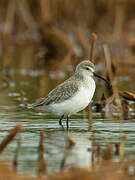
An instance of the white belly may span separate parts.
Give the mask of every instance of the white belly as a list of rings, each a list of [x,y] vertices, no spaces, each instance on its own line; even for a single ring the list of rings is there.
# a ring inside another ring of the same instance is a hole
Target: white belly
[[[92,86],[88,87],[83,87],[83,86],[79,88],[79,91],[72,97],[70,99],[63,102],[54,104],[54,103],[49,105],[45,107],[44,106],[44,110],[51,112],[58,115],[69,115],[74,114],[82,110],[86,107],[87,107],[91,100],[94,94],[95,90],[95,83],[93,79],[93,83]]]

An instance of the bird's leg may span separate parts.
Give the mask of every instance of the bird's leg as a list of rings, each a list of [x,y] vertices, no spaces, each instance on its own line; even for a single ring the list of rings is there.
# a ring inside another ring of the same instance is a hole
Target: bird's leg
[[[68,123],[69,117],[67,116],[66,125],[68,130],[69,125],[68,127]]]
[[[62,121],[64,117],[64,115],[62,115],[59,121],[59,125],[62,126]]]

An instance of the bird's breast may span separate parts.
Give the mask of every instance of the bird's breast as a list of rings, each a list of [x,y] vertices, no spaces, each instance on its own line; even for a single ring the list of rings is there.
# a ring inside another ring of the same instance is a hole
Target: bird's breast
[[[86,107],[87,107],[91,100],[94,94],[95,90],[95,83],[93,79],[92,78],[91,82],[84,86],[84,84],[80,84],[79,88],[78,86],[78,91],[74,94],[68,99],[67,99],[64,101],[57,103],[53,103],[46,107],[47,109],[48,107],[48,111],[55,113],[53,114],[64,115],[62,114],[67,115],[71,115],[76,113],[82,110]]]
[[[93,97],[95,90],[95,81],[93,81],[95,80],[91,81],[90,85],[86,86],[81,86],[81,84],[78,90],[70,99],[65,102],[65,103],[70,110],[69,114],[73,114],[82,110],[86,107],[87,107]]]
[[[91,83],[90,85],[86,86],[81,86],[79,90],[78,97],[80,104],[82,104],[83,107],[83,103],[85,107],[86,106],[89,104],[93,97],[95,90],[95,82]]]

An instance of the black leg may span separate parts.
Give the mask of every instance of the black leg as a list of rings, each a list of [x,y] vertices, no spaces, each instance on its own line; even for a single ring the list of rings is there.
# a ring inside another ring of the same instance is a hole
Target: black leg
[[[64,115],[62,115],[59,121],[59,125],[62,126],[62,121],[64,117]]]
[[[69,117],[67,115],[67,119],[66,124],[68,130],[69,125],[68,127],[68,123]]]

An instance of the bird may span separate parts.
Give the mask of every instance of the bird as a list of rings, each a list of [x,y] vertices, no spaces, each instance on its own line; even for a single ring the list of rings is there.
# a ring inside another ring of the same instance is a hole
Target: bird
[[[89,60],[84,60],[78,64],[73,75],[62,83],[57,86],[45,97],[39,100],[38,102],[31,104],[31,107],[39,110],[43,110],[59,116],[60,116],[59,123],[60,126],[63,126],[62,123],[63,118],[66,117],[66,124],[67,130],[69,127],[69,117],[74,114],[86,108],[93,98],[96,87],[94,76],[99,78],[103,80],[109,85],[109,81],[104,78],[96,73],[94,64]]]

